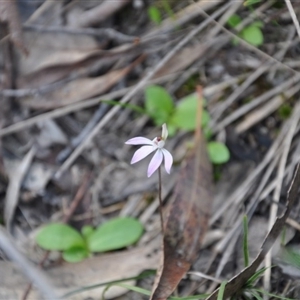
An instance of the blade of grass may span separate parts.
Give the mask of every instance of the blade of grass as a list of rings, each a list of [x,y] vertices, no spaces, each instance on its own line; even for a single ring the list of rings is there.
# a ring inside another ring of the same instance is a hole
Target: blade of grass
[[[297,300],[297,299],[282,297],[284,296],[279,296],[268,292],[262,289],[252,289],[255,291],[259,293],[261,293],[269,296],[272,297],[279,299],[286,300]]]
[[[208,294],[200,294],[202,295],[198,295],[183,297],[170,297],[170,300],[195,300],[204,299],[210,295]]]
[[[264,267],[262,268],[253,274],[248,280],[246,284],[247,287],[252,287],[252,286],[257,279],[262,276],[262,275],[265,271],[267,268],[268,267]]]
[[[147,114],[148,116],[148,113],[142,108],[136,105],[128,103],[120,103],[119,101],[109,100],[102,100],[102,102],[113,106],[119,106],[125,108],[131,109],[133,111],[138,112],[136,113]]]
[[[148,296],[150,296],[151,293],[152,292],[143,288],[138,287],[125,284],[119,283],[121,284],[114,284],[115,286],[119,286],[135,292]]]
[[[227,283],[226,281],[223,281],[220,286],[220,288],[218,294],[217,300],[223,300],[224,293],[225,289],[225,287]]]
[[[247,267],[248,267],[249,263],[249,256],[248,239],[248,220],[247,215],[244,215],[243,220],[243,228],[244,232],[243,237],[243,246],[244,262],[244,266]]]
[[[113,284],[109,286],[119,286],[127,289],[144,295],[148,296],[152,293],[150,291],[143,288],[138,287],[125,284],[121,283],[117,283],[119,284]],[[204,299],[209,295],[207,294],[201,294],[203,295],[198,295],[183,297],[171,297],[167,299],[174,300],[191,300]]]
[[[98,288],[103,286],[115,284],[133,280],[137,280],[145,278],[155,274],[155,271],[145,271],[138,276],[121,279],[120,280],[110,281],[93,285],[83,287],[72,291],[65,294],[60,297],[62,298],[66,298],[76,294],[82,292],[89,290]]]
[[[286,233],[286,227],[285,225],[282,231],[281,240],[281,245],[284,246],[285,245]]]
[[[256,298],[258,300],[263,300],[263,298],[255,291],[250,291],[250,292],[254,298]]]

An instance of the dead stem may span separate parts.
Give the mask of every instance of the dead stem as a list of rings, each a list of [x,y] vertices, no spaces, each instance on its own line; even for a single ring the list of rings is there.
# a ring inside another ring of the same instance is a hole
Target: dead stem
[[[158,175],[159,187],[158,192],[159,204],[159,208],[161,224],[161,228],[163,236],[164,236],[164,226],[163,215],[163,211],[162,194],[162,188],[161,171],[161,167],[159,167],[158,170]]]

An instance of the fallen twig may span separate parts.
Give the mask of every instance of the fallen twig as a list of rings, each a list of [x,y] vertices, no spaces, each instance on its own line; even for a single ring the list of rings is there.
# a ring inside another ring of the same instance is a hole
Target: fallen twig
[[[9,258],[18,265],[24,274],[34,283],[45,299],[54,300],[59,299],[54,292],[54,288],[49,284],[47,280],[41,272],[37,269],[18,251],[12,242],[9,238],[4,228],[0,225],[0,247]]]
[[[77,29],[67,27],[57,26],[48,26],[48,27],[37,25],[30,25],[26,24],[22,26],[26,30],[28,30],[40,32],[63,33],[71,34],[76,35],[89,35],[101,38],[105,37],[110,39],[119,43],[134,42],[138,40],[139,40],[139,38],[135,36],[130,36],[117,31],[112,28],[75,28]]]

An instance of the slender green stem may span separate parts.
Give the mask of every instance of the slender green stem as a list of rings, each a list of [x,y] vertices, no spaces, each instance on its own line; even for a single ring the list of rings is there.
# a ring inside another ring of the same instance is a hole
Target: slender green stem
[[[162,193],[162,188],[161,171],[161,167],[159,167],[158,170],[158,175],[159,187],[158,191],[159,205],[160,217],[161,223],[161,227],[162,233],[164,236],[164,227],[163,214],[163,210]]]

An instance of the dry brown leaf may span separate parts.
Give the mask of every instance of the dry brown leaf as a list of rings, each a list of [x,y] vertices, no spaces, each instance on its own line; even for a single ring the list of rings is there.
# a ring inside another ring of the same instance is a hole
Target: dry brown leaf
[[[8,1],[0,1],[0,22],[2,22],[7,23],[9,28],[10,38],[16,46],[20,48],[24,54],[28,55],[28,51],[24,43],[22,33],[22,29],[19,17],[19,15],[17,7],[16,0],[12,0]]]
[[[146,246],[132,250],[100,255],[96,257],[88,259],[76,264],[65,263],[57,267],[52,268],[44,272],[50,282],[56,289],[57,294],[62,295],[68,292],[84,287],[125,278],[138,276],[143,270],[156,268],[158,264],[158,255],[154,254],[158,246],[157,239]],[[23,277],[18,268],[11,262],[0,261],[0,266],[1,274],[5,274],[5,276],[0,276],[0,299],[13,300],[20,299],[28,283],[27,279]],[[89,298],[96,299],[101,299],[101,295],[105,288],[105,286],[79,293],[67,298],[73,300],[80,300]],[[105,294],[106,299],[117,297],[127,291],[120,287],[111,287]],[[34,290],[30,295],[30,300],[40,300],[40,295]]]
[[[26,155],[20,163],[20,161],[13,163],[14,167],[13,168],[11,164],[8,169],[9,177],[9,183],[6,194],[5,200],[4,217],[6,225],[8,232],[11,232],[12,221],[14,216],[15,210],[17,206],[19,198],[19,194],[22,182],[25,176],[35,154],[35,149],[33,146],[30,151]]]
[[[22,105],[28,107],[35,109],[52,109],[74,103],[103,93],[110,89],[114,85],[130,72],[133,67],[144,59],[144,55],[128,66],[128,67],[110,72],[102,76],[94,78],[87,78],[79,79],[69,82],[59,89],[47,94],[43,96],[35,97],[28,97],[22,101]]]
[[[146,51],[149,47],[149,42],[134,44],[127,44],[116,47],[110,50],[102,50],[93,37],[81,34],[75,35],[65,32],[25,32],[25,42],[29,45],[30,53],[29,57],[18,56],[18,69],[17,88],[37,88],[57,81],[67,77],[72,79],[79,78],[86,76],[95,70],[106,69],[119,59],[130,59]]]
[[[72,25],[82,27],[88,27],[99,24],[99,23],[103,21],[121,9],[131,1],[129,0],[121,0],[117,1],[105,0],[102,3],[95,7],[82,13],[78,18],[75,25],[75,21]]]
[[[61,88],[55,91],[42,96],[37,97],[28,97],[21,101],[22,106],[32,108],[38,110],[49,109],[53,109],[70,104],[95,96],[95,95],[103,93],[110,88],[121,79],[124,75],[124,69],[121,70],[113,71],[105,75],[94,78],[88,78],[78,79],[70,82],[66,84]]]
[[[247,281],[255,272],[264,259],[266,255],[271,248],[274,243],[281,232],[289,215],[298,196],[298,192],[300,184],[300,173],[299,164],[298,164],[295,171],[295,174],[290,186],[287,198],[287,201],[285,210],[280,217],[277,218],[272,228],[266,237],[259,253],[253,262],[248,267],[243,270],[229,281],[226,286],[223,298],[226,299],[232,296],[237,292],[241,290]],[[219,290],[217,290],[205,300],[217,300]]]
[[[27,57],[22,56],[18,57],[18,73],[20,77],[48,67],[66,64],[73,64],[83,60],[96,51],[100,49],[96,41],[93,37],[84,35],[73,35],[65,33],[53,33],[43,32],[43,33],[31,31],[24,31],[24,39],[30,53]]]
[[[212,203],[212,173],[211,164],[207,156],[205,141],[201,139],[200,126],[196,127],[200,129],[196,132],[195,144],[188,155],[181,168],[180,175],[177,182],[175,192],[175,198],[170,210],[164,234],[163,248],[163,265],[157,276],[157,282],[154,287],[151,300],[164,300],[174,291],[179,282],[189,269],[197,256],[202,242],[208,228],[208,224]],[[198,120],[202,118],[198,117]]]

